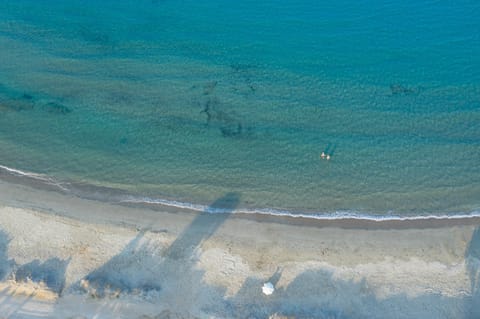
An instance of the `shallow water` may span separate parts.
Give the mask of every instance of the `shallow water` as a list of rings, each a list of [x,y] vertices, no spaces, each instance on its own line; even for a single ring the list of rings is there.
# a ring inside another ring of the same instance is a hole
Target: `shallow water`
[[[459,3],[374,2],[367,6],[351,1],[323,5],[311,0],[289,3],[282,1],[244,1],[240,4],[211,1],[164,1],[85,3],[81,1],[50,1],[48,6],[35,1],[4,1],[0,7],[0,164],[15,169],[43,174],[64,182],[103,186],[126,191],[137,200],[174,200],[185,203],[207,204],[229,192],[240,194],[240,208],[324,213],[351,212],[381,216],[410,216],[475,213],[480,210],[480,19],[480,4],[466,1]],[[329,161],[319,158],[322,151],[332,155]]]

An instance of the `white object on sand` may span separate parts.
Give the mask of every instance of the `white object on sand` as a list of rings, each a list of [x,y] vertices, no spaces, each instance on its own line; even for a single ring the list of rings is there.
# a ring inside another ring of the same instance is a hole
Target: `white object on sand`
[[[266,295],[271,295],[274,291],[275,290],[273,284],[269,282],[266,283],[265,282],[262,288],[262,292]]]

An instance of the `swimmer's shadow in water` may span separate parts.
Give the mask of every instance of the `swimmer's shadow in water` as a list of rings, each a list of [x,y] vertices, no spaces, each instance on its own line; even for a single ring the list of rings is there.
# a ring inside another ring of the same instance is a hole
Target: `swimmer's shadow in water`
[[[336,151],[337,145],[336,143],[328,143],[326,147],[324,149],[322,153],[322,155],[323,153],[326,157],[327,155],[332,156],[334,155]]]

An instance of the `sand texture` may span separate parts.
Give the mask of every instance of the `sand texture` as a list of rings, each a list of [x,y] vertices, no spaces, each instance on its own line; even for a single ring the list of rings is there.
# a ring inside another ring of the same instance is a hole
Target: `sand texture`
[[[341,226],[320,223],[297,225],[269,220],[253,220],[228,214],[199,214],[188,212],[167,212],[88,200],[0,181],[0,318],[306,318],[480,318],[480,225],[474,221],[449,225],[432,223],[418,227],[413,223],[400,227],[357,227],[351,222]],[[272,282],[276,289],[270,297],[261,293],[264,282]],[[221,201],[234,205],[235,196],[228,194]]]

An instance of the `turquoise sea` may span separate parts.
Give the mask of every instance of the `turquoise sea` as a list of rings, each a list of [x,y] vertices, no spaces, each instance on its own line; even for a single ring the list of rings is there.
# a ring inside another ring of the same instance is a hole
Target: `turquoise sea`
[[[8,0],[0,2],[0,164],[3,171],[57,184],[66,192],[82,191],[112,200],[143,201],[202,209],[227,193],[236,193],[240,199],[238,210],[268,213],[313,214],[327,218],[351,216],[377,218],[480,215],[480,1],[334,1],[300,0],[229,1],[219,0],[62,1]],[[330,156],[330,160],[320,158],[322,151]]]

